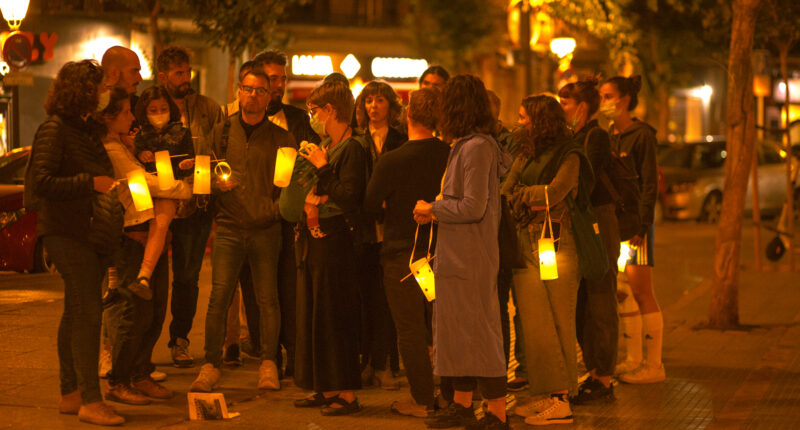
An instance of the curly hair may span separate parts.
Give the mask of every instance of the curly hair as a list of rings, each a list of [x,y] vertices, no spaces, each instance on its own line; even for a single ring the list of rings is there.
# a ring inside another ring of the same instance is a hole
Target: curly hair
[[[463,74],[465,75],[458,75],[447,81],[442,92],[440,115],[438,125],[444,141],[449,141],[475,133],[483,133],[490,134],[495,122],[491,110],[489,99],[484,84],[477,76]]]
[[[600,104],[600,96],[597,89],[598,79],[595,77],[588,77],[582,81],[565,84],[558,92],[558,96],[561,98],[573,99],[578,104],[584,101],[587,105],[589,110],[588,115],[590,117],[596,113]]]
[[[535,95],[526,97],[522,102],[522,106],[531,121],[528,127],[529,139],[523,140],[520,144],[521,153],[528,157],[533,157],[540,152],[535,149],[543,149],[554,145],[570,135],[563,109],[555,98],[547,95]]]
[[[377,81],[370,81],[362,90],[355,102],[356,117],[359,127],[366,130],[370,121],[367,111],[366,104],[367,97],[378,95],[387,100],[389,104],[389,109],[387,117],[387,122],[389,126],[398,127],[400,123],[402,108],[399,97],[391,86],[385,82]]]
[[[307,100],[307,105],[323,107],[329,103],[336,112],[336,120],[345,123],[350,124],[352,117],[354,105],[354,100],[351,91],[348,86],[338,82],[324,82],[314,89]]]
[[[432,88],[422,88],[411,93],[408,106],[408,116],[410,120],[422,125],[431,130],[435,130],[437,126],[437,118],[439,110],[440,92]]]
[[[96,121],[96,129],[101,135],[105,135],[108,131],[106,124],[106,120],[112,120],[120,114],[122,110],[124,101],[130,102],[130,95],[124,90],[120,88],[113,88],[110,95],[109,104],[101,111],[93,113],[93,117]]]
[[[631,111],[637,107],[638,103],[638,94],[642,86],[642,78],[638,74],[630,77],[625,77],[619,76],[613,77],[605,81],[604,84],[611,84],[615,86],[619,93],[620,97],[629,96],[628,111]]]
[[[144,91],[139,98],[133,110],[136,119],[140,125],[150,124],[150,123],[147,117],[147,107],[152,101],[162,99],[166,100],[170,110],[170,122],[181,121],[181,115],[179,107],[174,102],[165,88],[161,86],[152,86]]]
[[[72,116],[82,116],[95,111],[98,104],[98,88],[102,81],[104,74],[102,67],[96,60],[84,60],[77,62],[69,62],[62,66],[49,90],[44,106],[47,115]]]
[[[158,55],[156,63],[158,72],[168,73],[172,67],[190,63],[190,56],[187,50],[181,47],[171,46],[162,50],[160,54]]]

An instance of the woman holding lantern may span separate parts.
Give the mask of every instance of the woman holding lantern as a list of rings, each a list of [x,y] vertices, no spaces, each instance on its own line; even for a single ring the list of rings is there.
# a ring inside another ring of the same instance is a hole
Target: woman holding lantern
[[[104,109],[108,104],[111,92],[102,84],[103,70],[95,60],[86,60],[78,62],[69,62],[60,69],[48,93],[44,106],[49,118],[37,129],[26,174],[25,205],[38,211],[38,233],[64,281],[64,312],[59,326],[58,341],[61,397],[58,412],[65,414],[77,414],[80,420],[99,425],[120,425],[126,420],[103,402],[99,384],[98,369],[102,309],[101,286],[110,255],[116,250],[122,223],[122,213],[114,190],[113,167],[101,142],[97,124],[91,117],[92,113]]]
[[[529,138],[521,143],[521,152],[515,161],[502,188],[517,222],[518,243],[527,267],[514,270],[514,284],[518,286],[517,304],[526,336],[525,355],[529,371],[540,370],[536,375],[531,374],[529,390],[537,397],[528,404],[516,407],[515,414],[526,417],[525,422],[534,425],[574,422],[567,395],[576,392],[577,378],[575,312],[580,273],[567,200],[576,197],[579,191],[589,193],[593,185],[591,168],[581,146],[573,142],[563,111],[558,101],[549,96],[539,95],[524,98],[519,113],[519,124],[527,129]]]
[[[322,415],[346,415],[362,410],[353,390],[361,388],[358,348],[359,299],[353,228],[360,228],[353,221],[361,206],[366,185],[368,155],[350,127],[354,102],[352,94],[348,87],[339,83],[324,83],[311,92],[307,102],[311,118],[311,126],[323,139],[322,143],[302,145],[291,184],[282,191],[280,209],[284,218],[292,222],[300,221],[304,206],[309,228],[300,228],[297,246],[298,254],[305,257],[305,262],[299,265],[297,292],[297,339],[295,361],[295,382],[301,388],[314,391],[314,395],[295,401],[295,407],[321,407]]]

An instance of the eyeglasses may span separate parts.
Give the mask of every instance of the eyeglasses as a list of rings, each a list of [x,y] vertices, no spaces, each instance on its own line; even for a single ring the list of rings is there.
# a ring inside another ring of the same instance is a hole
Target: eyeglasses
[[[309,117],[313,117],[315,113],[315,111],[322,108],[323,107],[317,106],[310,108],[308,112],[309,116]]]
[[[240,91],[241,91],[246,94],[254,94],[259,97],[264,96],[268,93],[267,89],[262,87],[240,86]]]

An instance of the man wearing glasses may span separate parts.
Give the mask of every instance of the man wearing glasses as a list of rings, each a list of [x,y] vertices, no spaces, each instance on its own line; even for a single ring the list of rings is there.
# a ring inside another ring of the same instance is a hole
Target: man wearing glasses
[[[210,392],[220,379],[228,309],[232,301],[242,267],[246,262],[250,267],[254,293],[259,312],[260,352],[261,362],[258,389],[277,390],[281,388],[275,358],[277,353],[281,314],[278,298],[278,259],[281,249],[281,220],[278,208],[279,189],[272,184],[278,147],[296,147],[294,140],[287,131],[269,121],[266,109],[269,102],[270,85],[268,76],[256,67],[245,73],[239,84],[239,110],[228,118],[229,123],[227,145],[217,142],[215,153],[222,154],[232,169],[231,177],[224,179],[218,177],[214,183],[218,211],[215,217],[217,228],[212,260],[212,287],[206,319],[205,344],[206,360],[190,391]]]

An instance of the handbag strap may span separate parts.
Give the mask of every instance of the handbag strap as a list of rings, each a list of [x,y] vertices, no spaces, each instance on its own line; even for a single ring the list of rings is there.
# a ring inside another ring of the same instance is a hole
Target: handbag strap
[[[414,256],[417,242],[420,225],[417,223],[414,240],[414,244],[412,250],[409,261],[410,266],[413,262]],[[428,247],[426,259],[430,260],[431,258],[430,254],[430,250],[432,243],[433,227],[433,223],[431,223],[431,227],[429,235]]]
[[[545,221],[547,224],[547,228],[543,228],[540,238],[543,239],[545,238],[545,234],[548,228],[549,228],[551,238],[554,239],[549,205],[549,199],[547,191],[548,185],[544,185],[544,190],[546,206],[545,213]]]

